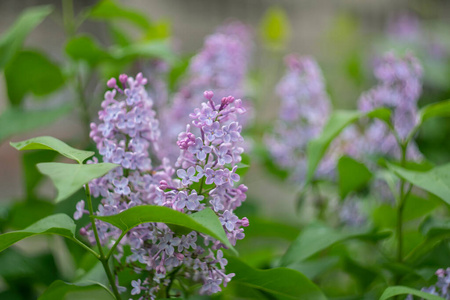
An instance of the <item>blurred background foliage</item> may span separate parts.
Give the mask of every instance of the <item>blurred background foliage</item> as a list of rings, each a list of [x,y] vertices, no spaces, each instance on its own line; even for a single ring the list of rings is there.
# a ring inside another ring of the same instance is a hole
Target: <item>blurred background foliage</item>
[[[389,261],[381,251],[394,242],[385,236],[395,227],[395,211],[388,203],[366,208],[374,227],[347,231],[337,226],[332,204],[318,217],[317,207],[308,207],[312,197],[321,197],[319,193],[298,194],[299,187],[286,181],[287,174],[272,163],[261,144],[264,133],[272,127],[280,104],[274,93],[274,86],[284,72],[283,57],[292,52],[311,55],[317,58],[325,77],[334,108],[355,108],[359,94],[373,85],[372,64],[374,58],[389,50],[401,53],[411,51],[418,56],[424,67],[424,91],[419,102],[420,106],[450,98],[450,4],[446,1],[280,1],[275,7],[271,1],[112,1],[18,1],[8,0],[0,2],[0,67],[1,75],[0,96],[0,162],[1,166],[0,233],[12,229],[21,229],[50,214],[62,212],[72,216],[77,202],[84,196],[79,192],[66,201],[55,204],[49,200],[54,196],[49,184],[34,166],[37,162],[55,160],[55,153],[46,151],[19,154],[8,147],[8,141],[39,135],[55,135],[76,147],[95,150],[89,139],[89,122],[95,119],[102,99],[106,80],[122,73],[132,74],[140,70],[149,75],[158,63],[164,62],[169,69],[160,75],[168,84],[170,94],[177,90],[193,54],[201,47],[204,37],[213,32],[215,27],[230,19],[237,19],[252,26],[255,36],[255,52],[247,85],[247,93],[254,106],[255,123],[247,130],[254,143],[254,151],[250,156],[250,168],[245,182],[249,187],[249,199],[237,214],[249,217],[252,225],[246,229],[246,239],[238,243],[240,258],[251,266],[264,269],[282,265],[299,271],[319,285],[329,299],[377,299],[390,280],[385,270],[404,276],[404,285],[426,286],[435,282],[433,275],[436,268],[449,266],[449,241],[440,243],[442,236],[429,228],[448,228],[434,223],[428,215],[438,207],[437,214],[448,216],[448,210],[432,194],[422,195],[428,201],[422,201],[418,195],[411,195],[404,219],[409,221],[405,248],[407,252],[421,243],[433,242],[438,245],[432,251],[413,262],[414,269]],[[0,254],[0,299],[35,299],[55,280],[99,279],[101,273],[88,255],[71,242],[54,236],[24,242]],[[419,148],[432,164],[450,162],[450,119],[438,118],[426,123],[417,138]],[[353,185],[317,183],[323,194],[340,194],[341,198],[354,191],[364,192],[373,175],[351,158],[341,158],[338,168],[341,175],[362,174]],[[278,298],[265,291],[246,288],[232,281],[229,287],[215,298]],[[411,33],[402,40],[392,34],[392,23],[399,18],[413,18]],[[310,245],[310,251],[294,249],[299,245]],[[381,240],[385,247],[372,247]],[[299,213],[295,209],[297,201],[301,202]],[[85,216],[78,226],[88,224]],[[289,261],[292,251],[298,256]],[[340,199],[327,199],[331,203]]]

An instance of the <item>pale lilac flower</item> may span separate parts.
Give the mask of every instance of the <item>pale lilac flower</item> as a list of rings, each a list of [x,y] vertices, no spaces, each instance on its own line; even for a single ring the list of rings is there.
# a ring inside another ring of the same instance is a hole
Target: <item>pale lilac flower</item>
[[[83,199],[76,204],[76,210],[73,217],[74,217],[75,220],[81,219],[85,211],[84,209],[85,205],[85,203]]]
[[[132,280],[131,284],[133,288],[131,292],[131,295],[136,295],[141,293],[141,279],[136,280],[138,281]]]
[[[182,184],[186,186],[187,185],[192,184],[190,183],[198,181],[196,176],[195,175],[196,172],[194,167],[190,167],[187,171],[183,169],[182,169],[177,170],[177,173],[178,177],[182,179]]]

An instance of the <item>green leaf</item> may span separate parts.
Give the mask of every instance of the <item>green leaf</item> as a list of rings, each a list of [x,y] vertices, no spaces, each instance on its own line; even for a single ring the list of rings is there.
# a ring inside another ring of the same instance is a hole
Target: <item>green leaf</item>
[[[261,22],[260,29],[263,40],[267,46],[276,49],[281,49],[285,48],[290,36],[290,26],[288,18],[284,10],[278,7],[272,7],[267,10]]]
[[[96,65],[109,56],[107,52],[101,48],[97,42],[93,37],[86,35],[81,35],[71,38],[67,43],[65,47],[66,52],[73,60],[77,61],[81,60],[86,62],[92,67],[96,66]]]
[[[90,18],[98,20],[108,20],[112,21],[117,20],[124,20],[129,22],[135,25],[144,30],[150,29],[151,25],[145,14],[138,10],[134,10],[120,5],[114,1],[110,0],[103,0],[93,7],[89,15]]]
[[[166,41],[156,40],[158,41],[151,41],[140,43],[134,43],[124,47],[116,47],[111,49],[110,53],[112,57],[119,60],[122,59],[133,59],[141,57],[148,58],[154,58],[161,59],[167,62],[172,65],[177,64],[177,58],[170,47]]]
[[[357,191],[365,186],[369,181],[372,177],[372,174],[366,166],[362,163],[357,161],[352,158],[346,156],[342,156],[339,160],[337,168],[338,170],[338,181],[340,194],[341,198],[345,198],[347,194],[353,191]]]
[[[103,285],[99,283],[92,282],[72,283],[68,283],[58,280],[51,284],[48,288],[37,300],[53,300],[57,299],[64,300],[80,299],[89,300],[114,300],[115,298],[108,288]]]
[[[123,232],[127,232],[134,227],[144,223],[154,222],[158,222],[185,227],[208,235],[220,241],[229,248],[235,251],[228,239],[222,225],[214,212],[208,208],[190,215],[185,214],[169,208],[160,206],[147,205],[145,206],[137,206],[126,210],[116,215],[111,216],[95,217],[98,219],[111,224],[122,230]]]
[[[91,151],[87,151],[76,149],[57,139],[53,137],[49,136],[42,136],[18,142],[11,142],[11,147],[12,146],[18,150],[52,150],[57,152],[66,157],[77,161],[81,164],[88,158],[94,155],[95,153]]]
[[[347,231],[349,230],[341,230],[339,231],[320,224],[314,224],[305,228],[290,246],[287,251],[281,259],[280,266],[287,266],[294,263],[300,262],[325,249],[337,243],[352,239],[359,239],[376,241],[388,237],[391,233],[387,231],[376,233],[378,232],[369,231],[362,229]]]
[[[408,170],[388,163],[388,168],[400,177],[413,184],[439,197],[443,200],[450,205],[450,164],[448,164],[436,167],[426,172],[420,172]]]
[[[64,77],[58,65],[49,60],[50,59],[40,52],[27,50],[18,52],[5,67],[4,73],[6,82],[7,92],[11,105],[15,106],[19,106],[26,95],[30,92],[36,96],[43,96],[52,93],[61,87],[64,82]]]
[[[419,117],[420,123],[422,123],[431,118],[438,117],[446,117],[450,116],[450,100],[445,100],[447,101],[443,101],[436,103],[431,104],[424,107],[419,111]]]
[[[55,201],[58,202],[66,199],[92,180],[103,176],[113,169],[119,166],[111,163],[85,164],[77,164],[55,163],[41,163],[37,165],[40,172],[50,177],[55,186],[58,191],[58,195]]]
[[[411,288],[403,286],[391,286],[393,287],[388,287],[383,293],[380,298],[380,300],[385,300],[398,295],[406,295],[410,294],[413,295],[429,300],[445,300],[444,298],[424,292]]]
[[[308,163],[308,170],[306,176],[306,181],[309,182],[312,180],[317,167],[319,165],[320,161],[325,154],[331,142],[335,138],[349,125],[355,122],[362,117],[366,117],[379,119],[386,123],[390,124],[390,117],[391,113],[389,109],[385,108],[380,108],[366,113],[356,111],[338,110],[333,113],[328,121],[319,137],[309,142],[307,147]]]
[[[48,5],[44,6],[38,6],[26,9],[19,17],[15,22],[7,31],[2,34],[0,41],[0,71],[21,47],[23,42],[30,32],[38,25],[52,12],[53,8]]]
[[[411,263],[416,261],[422,258],[432,249],[440,243],[445,240],[450,239],[450,221],[437,221],[431,218],[427,218],[421,225],[421,231],[425,238],[422,242],[413,249],[411,251],[405,258],[405,262]]]
[[[44,126],[51,124],[72,110],[72,105],[65,105],[63,106],[46,110],[39,110],[29,111],[18,108],[9,108],[0,115],[0,143],[11,136],[37,129]]]
[[[53,151],[39,150],[35,151],[24,153],[22,157],[23,175],[25,185],[26,195],[27,199],[32,199],[36,197],[35,189],[42,179],[43,175],[39,172],[36,166],[39,163],[43,161],[49,162],[54,160],[57,155],[57,153]]]
[[[261,290],[286,299],[318,300],[327,299],[320,289],[304,275],[292,269],[286,268],[277,268],[266,270],[258,270],[246,264],[237,258],[235,257],[227,257],[228,261],[227,272],[235,274],[232,281],[243,285]]]
[[[26,228],[22,230],[10,232],[0,235],[0,252],[4,250],[12,245],[17,242],[28,237],[45,234],[54,234],[62,236],[70,239],[75,240],[75,232],[76,226],[73,220],[68,216],[64,214],[56,214],[45,218],[40,220]]]

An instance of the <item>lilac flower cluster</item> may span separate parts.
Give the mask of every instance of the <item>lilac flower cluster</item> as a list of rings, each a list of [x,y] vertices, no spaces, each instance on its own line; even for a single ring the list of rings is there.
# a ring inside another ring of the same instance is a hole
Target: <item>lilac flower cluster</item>
[[[390,108],[392,112],[391,120],[394,128],[397,133],[399,138],[403,140],[409,135],[411,131],[417,123],[417,102],[421,93],[422,86],[421,82],[422,70],[421,66],[417,59],[409,53],[403,58],[398,58],[393,53],[388,53],[376,62],[374,72],[375,76],[379,82],[377,86],[362,94],[358,102],[359,109],[362,111],[370,111],[377,108],[384,107]],[[386,124],[379,120],[375,120],[368,125],[364,139],[361,143],[361,151],[365,153],[380,154],[400,158],[400,150],[396,138],[390,131]],[[407,158],[418,160],[422,157],[415,144],[411,142],[407,150]]]
[[[206,90],[214,90],[216,96],[220,99],[229,95],[234,95],[239,98],[243,96],[244,92],[244,83],[248,67],[252,47],[251,36],[248,28],[244,25],[238,22],[233,22],[220,28],[213,34],[207,37],[203,47],[199,53],[192,58],[186,77],[186,80],[174,97],[172,105],[162,112],[162,127],[165,133],[163,143],[169,151],[168,156],[171,160],[176,159],[178,153],[169,146],[176,142],[178,133],[184,130],[185,125],[189,122],[189,113],[199,106],[202,93]],[[240,123],[246,122],[246,117],[240,116]],[[248,104],[244,103],[247,108]]]
[[[430,294],[442,297],[443,299],[450,300],[450,268],[446,268],[448,269],[438,269],[435,274],[438,278],[438,280],[436,284],[427,288],[422,288],[422,291]],[[413,300],[413,296],[412,295],[408,295],[407,300]]]
[[[231,96],[222,98],[220,104],[214,104],[212,92],[205,92],[206,102],[191,114],[192,122],[179,136],[177,144],[172,145],[180,152],[175,169],[166,157],[159,160],[150,158],[163,156],[159,146],[160,130],[152,107],[153,103],[144,89],[147,80],[139,73],[135,79],[122,74],[119,78],[120,87],[115,79],[108,80],[108,86],[114,90],[106,92],[99,116],[100,124],[91,124],[91,136],[96,143],[104,162],[113,162],[121,165],[105,176],[92,181],[89,185],[93,196],[102,198],[96,214],[102,216],[116,214],[136,205],[161,205],[189,214],[210,207],[216,212],[230,241],[234,245],[237,240],[244,238],[243,227],[249,226],[246,218],[239,219],[233,212],[246,198],[247,187],[243,185],[234,186],[240,179],[236,173],[243,149],[239,146],[243,141],[240,124],[236,121],[237,115],[245,112],[241,101]],[[115,264],[117,270],[128,268],[141,275],[140,279],[132,281],[131,294],[143,299],[154,299],[161,287],[170,285],[176,276],[203,283],[200,293],[205,294],[216,293],[231,280],[234,275],[224,273],[227,260],[223,258],[222,245],[219,241],[193,231],[186,234],[177,234],[163,223],[147,223],[131,229],[118,245]],[[99,220],[96,224],[101,244],[111,246],[121,234],[121,230]],[[94,244],[95,239],[92,228],[88,226],[80,231]],[[85,212],[84,201],[80,201],[74,216],[78,220]],[[191,127],[199,129],[199,133],[190,132]]]
[[[272,157],[279,166],[292,172],[294,181],[299,182],[303,181],[306,173],[306,148],[309,141],[317,137],[321,132],[331,112],[331,103],[326,93],[323,76],[317,63],[310,57],[300,57],[291,55],[286,58],[288,70],[277,86],[276,90],[281,102],[279,118],[271,135],[266,136],[266,144]],[[342,154],[352,152],[351,140],[356,134],[355,128],[349,128],[335,141],[318,169],[318,175],[332,175],[336,164],[336,159]]]

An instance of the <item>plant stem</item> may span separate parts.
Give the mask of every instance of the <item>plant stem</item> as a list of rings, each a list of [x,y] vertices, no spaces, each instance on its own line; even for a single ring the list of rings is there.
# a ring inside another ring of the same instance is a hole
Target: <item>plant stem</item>
[[[117,300],[122,300],[119,293],[113,276],[108,264],[109,257],[107,258],[104,253],[100,241],[95,221],[91,196],[89,186],[87,183],[85,187],[86,198],[88,205],[89,214],[96,242],[99,249],[100,256],[99,259],[102,264],[112,289],[114,295]]]

